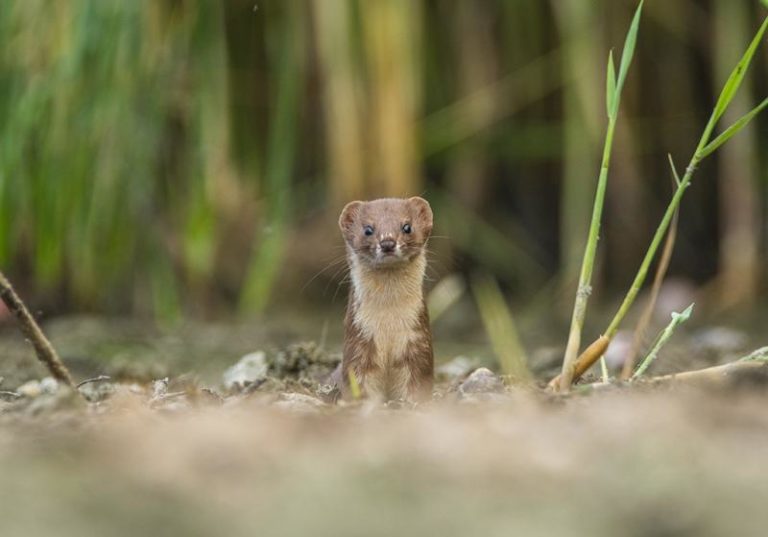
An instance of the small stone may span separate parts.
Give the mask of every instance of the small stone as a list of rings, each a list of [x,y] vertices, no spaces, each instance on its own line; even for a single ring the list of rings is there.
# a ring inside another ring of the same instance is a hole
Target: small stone
[[[44,377],[40,382],[40,388],[42,393],[48,394],[52,394],[56,393],[59,387],[58,381],[52,377]]]
[[[169,378],[167,377],[162,379],[154,380],[152,384],[152,400],[156,400],[161,399],[167,394],[169,382]]]
[[[240,391],[262,378],[266,377],[268,370],[268,364],[266,355],[262,350],[243,356],[237,363],[226,370],[223,374],[222,378],[225,389],[229,391],[234,390]]]
[[[35,398],[39,396],[43,393],[39,380],[31,380],[19,386],[19,388],[15,391],[24,397],[29,398]]]
[[[340,396],[340,391],[339,387],[333,384],[320,384],[316,390],[316,394],[319,398],[325,402],[334,402],[338,400]]]
[[[66,410],[81,410],[85,408],[85,402],[75,390],[72,390],[67,387],[56,391],[55,393],[45,393],[41,391],[40,395],[29,402],[25,409],[25,413],[31,416],[47,415],[53,413],[59,413]]]
[[[99,402],[107,399],[116,393],[115,385],[110,382],[103,381],[99,382],[93,382],[85,384],[78,389],[88,402]]]
[[[504,391],[504,386],[501,379],[487,368],[482,367],[477,369],[468,376],[459,386],[459,393],[463,396],[470,394],[489,393],[496,393]]]

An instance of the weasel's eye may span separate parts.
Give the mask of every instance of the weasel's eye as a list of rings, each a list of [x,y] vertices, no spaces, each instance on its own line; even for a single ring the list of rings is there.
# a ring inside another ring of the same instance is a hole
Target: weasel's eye
[[[364,226],[364,233],[366,236],[370,236],[373,235],[374,231],[373,227],[369,225],[365,225],[367,226]]]
[[[410,224],[404,224],[402,228],[402,231],[407,234],[409,234],[412,232],[412,228]]]

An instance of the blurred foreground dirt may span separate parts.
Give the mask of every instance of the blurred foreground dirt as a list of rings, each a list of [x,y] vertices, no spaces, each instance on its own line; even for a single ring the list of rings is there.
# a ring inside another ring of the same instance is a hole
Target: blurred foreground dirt
[[[336,536],[447,535],[692,535],[765,535],[768,492],[768,396],[763,389],[715,394],[677,389],[608,392],[557,400],[516,391],[490,401],[455,402],[446,400],[418,409],[378,409],[361,406],[329,410],[264,405],[259,399],[244,399],[233,405],[158,410],[127,396],[104,413],[75,404],[72,409],[30,418],[3,415],[0,430],[0,515],[3,536],[148,535],[332,535]]]
[[[256,350],[263,337],[247,328],[196,329],[172,336],[147,335],[141,326],[106,331],[101,324],[79,322],[52,326],[53,339],[79,379],[106,372],[114,382],[93,382],[82,388],[90,403],[73,392],[34,380],[45,376],[14,332],[0,339],[4,396],[0,398],[0,533],[1,537],[73,536],[391,536],[396,535],[487,536],[764,536],[768,527],[768,386],[763,376],[750,382],[703,388],[667,384],[602,389],[559,398],[537,389],[507,388],[489,371],[461,383],[468,370],[482,364],[456,359],[443,372],[435,402],[416,408],[396,404],[386,408],[359,404],[336,406],[324,403],[313,373],[333,365],[334,355],[313,344],[293,344],[249,355],[246,372],[228,368],[242,352]],[[706,352],[690,341],[677,353],[702,367],[723,361],[725,353]],[[226,389],[228,375],[267,374],[264,380]],[[150,381],[170,373],[170,382]],[[662,367],[682,367],[666,361]]]

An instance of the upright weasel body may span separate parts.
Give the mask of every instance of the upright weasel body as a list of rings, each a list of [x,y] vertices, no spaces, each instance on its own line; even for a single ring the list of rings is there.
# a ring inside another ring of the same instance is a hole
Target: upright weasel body
[[[345,324],[345,340],[340,379],[343,394],[348,395],[350,371],[366,396],[381,400],[397,399],[424,400],[431,396],[433,377],[433,354],[429,320],[423,294],[423,282],[426,265],[425,245],[432,230],[432,212],[428,203],[420,197],[405,199],[383,199],[366,202],[351,202],[344,209],[338,222],[346,243],[352,284],[349,296]]]

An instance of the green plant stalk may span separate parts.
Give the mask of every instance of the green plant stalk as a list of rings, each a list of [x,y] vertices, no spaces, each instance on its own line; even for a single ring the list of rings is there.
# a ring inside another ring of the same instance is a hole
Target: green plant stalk
[[[588,300],[591,293],[591,282],[603,208],[612,148],[621,95],[634,52],[640,16],[643,6],[643,0],[639,3],[626,37],[619,69],[618,77],[614,78],[615,74],[612,52],[609,56],[606,86],[606,105],[609,122],[607,127],[600,170],[587,243],[582,264],[566,349],[563,361],[559,390],[568,392],[574,376]]]
[[[658,336],[654,345],[635,372],[630,379],[635,380],[644,374],[647,369],[657,357],[660,350],[672,336],[679,325],[685,322],[689,319],[693,309],[694,304],[692,304],[681,313],[672,312],[671,316],[672,318],[669,323]]]
[[[600,360],[601,370],[601,374],[602,382],[609,382],[610,378],[606,360],[605,361],[605,356],[603,355]]]
[[[723,133],[710,143],[713,130],[741,84],[753,56],[768,27],[768,17],[766,17],[744,54],[733,70],[725,84],[684,175],[677,188],[658,227],[634,280],[618,311],[603,334],[598,340],[607,340],[608,346],[624,318],[634,302],[647,276],[648,269],[663,238],[699,163],[737,133],[768,105],[767,99],[726,129]],[[583,371],[591,366],[600,356],[590,356],[576,357],[581,330],[579,325],[576,335],[577,344],[572,347],[570,337],[561,375],[550,382],[550,386],[556,386],[558,390],[565,391],[569,389],[578,360]],[[611,100],[610,89],[608,93],[609,102],[617,106],[623,80],[627,45],[625,51],[618,80],[615,99]],[[574,311],[574,320],[580,305],[578,297]],[[583,299],[583,309],[586,309],[586,299]],[[585,266],[588,261],[585,255]],[[583,290],[580,285],[579,294]]]
[[[647,276],[648,270],[658,248],[679,205],[684,192],[689,185],[696,167],[700,161],[697,152],[692,159],[680,184],[677,188],[669,205],[654,235],[650,245],[632,284],[620,307],[604,333],[607,337],[613,339],[621,323],[634,302]]]
[[[621,323],[633,304],[646,278],[650,265],[675,213],[678,208],[683,195],[690,183],[696,169],[702,160],[712,152],[709,148],[709,141],[716,123],[719,118],[718,109],[714,110],[712,114],[686,171],[676,190],[654,235],[650,245],[633,282],[620,307],[604,333],[610,340],[614,337]],[[764,108],[766,104],[761,104],[757,110]]]
[[[726,82],[701,137],[693,156],[658,227],[630,289],[616,314],[606,330],[604,335],[611,339],[615,334],[620,324],[633,303],[646,277],[650,264],[686,189],[690,184],[693,174],[699,163],[734,135],[768,105],[767,99],[726,129],[723,133],[710,143],[710,139],[715,126],[727,107],[741,83],[757,47],[768,27],[768,17],[766,17],[743,56]]]
[[[752,362],[750,361],[763,362],[768,361],[768,347],[762,347],[745,356],[744,356],[737,360],[737,362]]]
[[[616,121],[616,115],[609,120],[604,147],[603,155],[590,228],[579,280],[577,292],[566,349],[561,376],[561,390],[567,391],[573,379],[575,364],[581,342],[581,335],[585,317],[588,300],[591,290],[590,284],[593,270],[605,193],[612,145]]]

